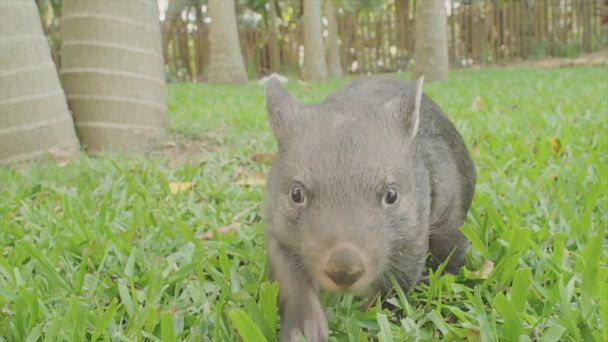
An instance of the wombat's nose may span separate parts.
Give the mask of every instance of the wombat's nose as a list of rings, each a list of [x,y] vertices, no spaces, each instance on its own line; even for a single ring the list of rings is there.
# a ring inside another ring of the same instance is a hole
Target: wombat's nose
[[[337,285],[341,287],[347,287],[353,285],[362,275],[364,271],[364,266],[362,261],[358,255],[354,251],[349,248],[341,248],[343,249],[336,250],[330,257],[325,267],[324,273]]]

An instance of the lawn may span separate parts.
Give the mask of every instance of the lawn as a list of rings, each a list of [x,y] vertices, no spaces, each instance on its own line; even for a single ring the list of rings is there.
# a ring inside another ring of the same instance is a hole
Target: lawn
[[[109,154],[95,159],[83,157],[66,165],[43,164],[21,169],[0,168],[0,341],[72,341],[95,340],[130,341],[275,340],[278,323],[276,304],[277,285],[268,281],[260,204],[263,196],[262,175],[269,167],[266,155],[276,148],[266,117],[262,88],[253,82],[244,86],[212,86],[201,84],[168,85],[168,103],[171,115],[170,142],[161,150],[140,158]],[[348,295],[322,295],[334,341],[478,340],[608,341],[607,255],[608,195],[608,73],[605,67],[467,70],[451,72],[449,82],[424,86],[454,121],[472,151],[479,177],[474,202],[463,231],[472,243],[466,266],[457,276],[431,275],[429,283],[387,299],[394,309],[383,309],[380,300],[365,312],[360,309],[364,299]],[[316,84],[289,83],[289,90],[303,102],[316,102],[350,80],[344,79]]]

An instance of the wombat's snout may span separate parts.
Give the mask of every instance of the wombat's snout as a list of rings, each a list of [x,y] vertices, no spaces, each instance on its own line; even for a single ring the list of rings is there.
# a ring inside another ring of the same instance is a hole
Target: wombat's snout
[[[348,287],[354,284],[358,280],[360,279],[364,272],[364,263],[355,251],[348,247],[343,247],[333,252],[330,257],[325,266],[324,272],[338,287]]]

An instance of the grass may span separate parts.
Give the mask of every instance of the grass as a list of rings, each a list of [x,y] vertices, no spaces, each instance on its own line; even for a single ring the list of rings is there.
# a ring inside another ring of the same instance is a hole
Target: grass
[[[115,341],[276,340],[278,317],[276,308],[277,284],[268,282],[260,205],[264,188],[239,184],[242,175],[256,175],[269,169],[267,164],[251,161],[252,154],[272,152],[276,148],[266,119],[261,88],[253,83],[245,86],[169,85],[168,94],[172,132],[184,143],[201,145],[207,152],[189,155],[191,162],[179,163],[167,152],[136,158],[111,154],[94,160],[84,156],[68,165],[45,164],[26,169],[0,169],[0,341],[110,340]],[[606,232],[608,225],[608,127],[607,71],[604,67],[539,70],[531,69],[502,69],[452,72],[449,83],[426,85],[426,90],[449,114],[471,148],[480,177],[471,212],[463,230],[472,243],[466,267],[458,276],[431,275],[429,283],[387,299],[396,309],[384,310],[379,302],[366,311],[360,311],[361,297],[323,295],[333,341],[467,340],[472,341],[608,341],[608,320]],[[317,101],[349,80],[343,79],[304,87],[294,82],[289,89],[304,102]],[[172,192],[170,182],[191,182],[195,186],[176,193]]]

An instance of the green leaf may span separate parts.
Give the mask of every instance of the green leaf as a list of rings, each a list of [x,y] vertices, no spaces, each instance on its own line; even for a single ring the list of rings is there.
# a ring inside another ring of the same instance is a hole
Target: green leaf
[[[475,314],[478,322],[479,328],[481,335],[482,341],[487,342],[496,341],[495,337],[492,333],[492,329],[486,311],[485,307],[482,300],[481,293],[481,288],[477,287],[475,290],[473,300],[475,310]]]
[[[602,245],[604,238],[598,234],[598,235],[591,237],[588,244],[583,251],[584,265],[582,273],[581,296],[580,304],[581,306],[583,317],[588,318],[592,311],[596,311],[597,307],[594,301],[598,297],[597,293],[599,281],[597,276],[598,276],[599,263],[602,258]]]
[[[348,337],[349,341],[362,341],[363,336],[362,336],[356,317],[351,317],[346,321],[346,330]]]
[[[34,342],[39,340],[42,334],[42,332],[39,326],[36,326],[31,330],[25,340],[25,342]]]
[[[229,312],[229,317],[244,342],[262,342],[267,341],[266,337],[262,333],[258,327],[244,311],[237,309],[235,309]]]
[[[566,330],[567,329],[559,325],[553,325],[542,333],[542,334],[539,341],[542,342],[547,342],[560,341],[563,335]]]
[[[228,256],[227,255],[222,245],[219,250],[219,263],[222,274],[227,278],[230,277],[231,272],[231,268]]]
[[[435,326],[444,336],[448,334],[449,332],[449,328],[443,320],[437,313],[435,310],[431,310],[426,316],[426,318],[433,322]]]
[[[125,275],[130,279],[133,278],[134,272],[135,256],[136,248],[132,248],[131,252],[127,260],[124,271]]]
[[[103,313],[97,320],[95,323],[95,329],[91,336],[91,341],[96,341],[107,328],[110,323],[114,317],[118,308],[118,303],[116,298],[113,298],[112,300]]]
[[[277,332],[278,318],[277,310],[278,306],[278,296],[279,286],[277,282],[269,283],[266,282],[262,284],[260,291],[260,298],[259,300],[261,308],[266,325],[270,328],[271,332],[271,336],[265,335],[271,341],[276,341],[277,339],[276,330]]]
[[[513,282],[511,290],[511,301],[514,309],[518,314],[522,314],[525,308],[526,300],[529,289],[531,278],[531,268],[522,268],[515,271],[513,277]]]
[[[503,326],[502,335],[508,340],[512,341],[517,340],[522,328],[521,323],[521,318],[517,313],[511,302],[507,299],[503,293],[498,293],[494,299],[494,307],[503,318],[504,322]]]
[[[401,307],[404,311],[407,316],[411,316],[413,314],[413,310],[407,299],[403,290],[401,286],[393,274],[389,274],[389,278],[392,287],[395,291],[399,300]]]
[[[46,277],[50,283],[54,286],[59,287],[71,293],[71,288],[65,280],[59,274],[53,265],[51,265],[38,249],[32,246],[31,243],[25,241],[20,243],[20,246],[25,249],[28,253],[30,255],[36,259],[39,265],[39,269]]]
[[[71,341],[83,341],[85,335],[86,329],[86,321],[88,310],[86,304],[80,302],[75,298],[70,299],[70,312],[68,325],[72,327]]]
[[[468,225],[464,225],[460,230],[471,243],[474,248],[487,260],[491,260],[492,256],[487,249],[486,245],[481,239],[477,231],[475,231],[473,227]]]
[[[161,323],[161,327],[162,341],[165,342],[176,342],[176,334],[175,336],[173,317],[172,313],[165,311],[163,311],[160,316]]]
[[[377,313],[376,315],[376,319],[379,327],[380,328],[380,332],[378,336],[378,340],[381,342],[392,342],[393,340],[393,334],[392,332],[386,315],[381,313]]]
[[[118,279],[117,281],[117,285],[121,301],[125,308],[130,318],[134,315],[134,305],[129,290],[128,290],[126,282],[122,279]]]
[[[83,257],[79,266],[78,272],[76,274],[74,281],[73,288],[73,292],[77,294],[81,292],[84,281],[84,277],[86,273],[87,269],[87,257]]]

